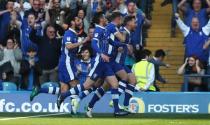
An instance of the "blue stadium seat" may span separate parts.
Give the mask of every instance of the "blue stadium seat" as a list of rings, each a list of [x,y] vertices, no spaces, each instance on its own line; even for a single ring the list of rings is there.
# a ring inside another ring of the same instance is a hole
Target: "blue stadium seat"
[[[47,83],[43,83],[41,86],[41,88],[56,87],[59,87],[58,83],[54,82],[45,82]]]
[[[11,82],[3,82],[2,85],[3,91],[17,91],[17,87],[15,83]]]

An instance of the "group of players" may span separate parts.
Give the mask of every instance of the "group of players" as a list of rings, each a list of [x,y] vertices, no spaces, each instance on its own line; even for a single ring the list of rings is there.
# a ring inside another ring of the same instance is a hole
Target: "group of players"
[[[78,42],[78,39],[76,29],[75,18],[72,18],[69,28],[65,33],[63,37],[60,61],[59,62],[59,72],[60,88],[55,87],[43,88],[39,88],[35,87],[32,92],[30,98],[31,102],[39,93],[43,93],[58,94],[57,103],[58,109],[67,97],[71,96],[72,100],[72,112],[75,113],[77,112],[79,101],[85,97],[93,91],[95,91],[93,96],[87,108],[87,112],[86,113],[88,117],[92,117],[92,110],[94,105],[105,93],[105,91],[109,89],[111,92],[114,111],[114,116],[123,116],[129,114],[129,101],[132,96],[135,89],[136,80],[134,75],[129,68],[124,65],[125,59],[128,54],[133,52],[131,40],[131,34],[136,28],[136,17],[132,15],[127,15],[123,17],[122,13],[117,12],[113,12],[109,17],[108,22],[105,16],[102,12],[99,12],[94,15],[93,21],[95,25],[94,35],[91,41],[91,46],[95,56],[91,69],[86,80],[83,84],[78,84],[76,73],[76,67],[73,62],[76,60],[79,47],[88,41],[88,39]],[[125,93],[124,101],[123,106],[119,107],[119,98],[121,93]]]

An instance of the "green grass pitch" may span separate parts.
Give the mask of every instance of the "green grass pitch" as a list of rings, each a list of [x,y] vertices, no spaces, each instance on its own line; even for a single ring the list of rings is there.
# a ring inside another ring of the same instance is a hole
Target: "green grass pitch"
[[[134,114],[124,117],[120,117],[116,118],[109,114],[104,115],[100,114],[95,114],[94,118],[87,118],[83,115],[75,116],[71,116],[70,114],[56,115],[46,116],[46,114],[23,114],[21,113],[17,114],[11,113],[7,114],[3,113],[0,113],[0,125],[210,125],[210,115],[187,115],[175,114],[177,115],[167,114]]]

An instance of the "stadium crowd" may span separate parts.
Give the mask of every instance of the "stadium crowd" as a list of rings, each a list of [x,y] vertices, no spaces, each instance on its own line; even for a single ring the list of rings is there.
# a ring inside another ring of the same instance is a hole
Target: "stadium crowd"
[[[31,90],[36,85],[40,86],[42,83],[51,82],[58,83],[58,70],[59,58],[61,54],[62,38],[65,32],[69,27],[72,18],[75,18],[75,22],[77,26],[78,43],[86,39],[86,42],[79,47],[78,55],[78,59],[75,64],[76,65],[80,83],[82,83],[90,70],[90,62],[85,62],[94,56],[91,49],[91,41],[93,37],[94,27],[95,27],[92,21],[94,14],[102,11],[107,17],[114,11],[120,11],[124,17],[128,12],[128,1],[119,0],[117,1],[106,0],[108,1],[96,0],[86,0],[82,1],[66,0],[32,0],[28,1],[18,0],[20,1],[12,0],[8,0],[6,1],[1,1],[0,23],[1,35],[0,41],[1,49],[0,53],[1,57],[1,72],[0,79],[4,82],[12,82],[16,84],[19,90]],[[136,11],[131,9],[136,9],[134,3],[141,9],[137,9],[139,18],[137,26],[137,30],[133,36],[133,47],[137,50],[142,49],[145,40],[147,29],[152,23],[147,18],[151,19],[152,1],[135,1],[130,5],[131,11]],[[131,68],[134,62],[133,54],[128,57],[127,65]],[[89,54],[83,56],[83,52],[90,53]],[[147,17],[146,19],[143,12],[144,11]]]
[[[159,66],[170,67],[170,65],[164,63],[165,52],[161,49],[157,50],[153,57],[150,51],[143,49],[146,45],[147,30],[151,25],[153,6],[154,0],[1,0],[0,3],[0,85],[1,90],[3,83],[15,83],[18,90],[31,90],[34,88],[39,88],[46,83],[50,83],[56,87],[60,86],[60,89],[42,90],[46,93],[58,94],[59,91],[64,92],[77,85],[78,82],[72,82],[69,84],[61,84],[67,82],[64,74],[73,74],[67,70],[59,69],[62,65],[68,69],[74,65],[72,70],[80,84],[85,83],[89,73],[94,66],[94,59],[97,56],[92,44],[94,40],[95,30],[97,23],[93,21],[95,16],[100,12],[104,14],[109,23],[114,21],[113,13],[117,12],[121,13],[121,17],[134,16],[136,25],[133,31],[127,31],[131,36],[127,47],[128,51],[124,64],[132,70],[136,76],[137,84],[140,83],[137,89],[143,91],[161,91],[155,82],[157,81],[164,83],[168,82],[159,73]],[[185,60],[183,65],[178,69],[177,73],[181,75],[186,74],[209,74],[210,70],[209,63],[209,47],[210,43],[209,39],[210,27],[209,17],[210,7],[210,0],[163,0],[161,7],[171,3],[173,11],[171,22],[172,21],[171,36],[175,38],[175,28],[177,23],[183,34],[185,49]],[[206,91],[208,87],[208,79],[196,78],[190,78],[189,91]],[[62,64],[62,53],[66,53],[67,49],[72,53],[75,53],[74,62],[69,61]],[[124,26],[128,23],[128,27],[132,27],[130,20],[126,22],[122,19],[118,26]],[[148,61],[148,66],[151,62],[151,67],[144,69],[147,64],[137,66],[137,64],[144,60]],[[147,81],[140,79],[137,74],[148,76]],[[73,38],[68,37],[72,34],[66,31],[71,31],[77,33]],[[64,41],[68,42],[77,43],[72,45],[67,46]],[[182,12],[184,21],[180,17],[178,12]],[[118,51],[122,52],[124,48],[119,46]],[[118,39],[122,38],[125,31],[121,31],[122,33]],[[92,88],[86,92],[92,92],[96,88]],[[101,55],[101,58],[107,59],[106,55]],[[149,71],[150,74],[144,74]],[[61,79],[65,79],[63,82]]]

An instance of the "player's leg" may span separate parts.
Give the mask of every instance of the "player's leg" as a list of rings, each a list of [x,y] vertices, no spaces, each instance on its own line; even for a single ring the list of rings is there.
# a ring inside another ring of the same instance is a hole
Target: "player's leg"
[[[128,115],[128,112],[127,112],[120,110],[119,105],[119,98],[118,85],[118,81],[116,77],[114,76],[108,76],[107,75],[106,80],[110,85],[112,87],[111,90],[112,102],[113,100],[114,114],[116,116],[121,116]]]
[[[128,81],[129,85],[128,83],[127,86],[125,90],[125,93],[124,104],[123,104],[125,109],[128,110],[129,102],[130,98],[133,96],[133,92],[135,91],[136,80],[135,76],[128,67],[124,66],[124,68],[128,75]]]
[[[75,97],[71,100],[71,103],[73,114],[77,114],[77,111],[79,107],[79,104],[80,100],[81,100],[87,96],[93,91],[95,91],[95,87],[93,85],[93,87],[87,90],[83,91],[79,93],[79,96],[75,95],[77,96]],[[99,86],[97,84],[101,85],[101,81],[103,80],[99,79],[94,83],[96,87],[97,86]]]
[[[79,94],[80,99],[82,99],[89,95],[91,93],[96,90],[96,88],[100,87],[104,81],[103,79],[99,78],[94,84],[94,86],[90,89],[84,91]]]
[[[61,62],[63,61],[59,62],[59,70],[58,68],[59,75],[60,85],[60,89],[59,87],[55,87],[41,88],[37,87],[33,88],[32,92],[30,96],[30,101],[33,101],[34,97],[35,97],[39,94],[41,93],[54,94],[56,95],[60,93],[58,92],[64,92],[68,90],[69,89],[69,85],[68,84],[74,77],[74,75],[72,79],[71,77],[73,75],[70,75],[68,69],[67,70],[65,62]]]
[[[40,81],[43,81],[40,83],[43,83],[47,81],[56,82],[57,84],[58,80],[58,74],[57,70],[53,70],[53,71],[49,73],[45,73],[40,77]],[[39,93],[45,93],[49,94],[58,95],[60,91],[60,87],[49,87],[47,88],[41,88],[39,89]]]
[[[128,79],[128,75],[126,71],[125,71],[123,66],[121,64],[114,62],[112,62],[111,65],[112,68],[118,78],[120,78],[119,83],[119,88],[118,89],[120,96],[123,92],[124,94],[125,88],[126,88],[128,83],[127,84]]]
[[[97,101],[98,101],[103,97],[105,93],[110,87],[110,85],[106,82],[104,82],[102,86],[96,89],[92,98],[91,99],[91,100],[88,105],[86,113],[87,116],[91,118],[92,116],[92,110]]]
[[[57,101],[58,109],[61,104],[65,99],[66,98],[69,96],[74,95],[79,95],[79,93],[85,90],[87,90],[91,88],[92,88],[93,85],[95,81],[94,81],[89,78],[87,78],[87,79],[83,85],[81,85],[79,84],[69,90],[65,92],[60,94],[58,97]]]
[[[105,93],[109,88],[110,87],[108,83],[107,82],[103,82],[105,83],[100,87],[95,90],[97,91],[95,91],[93,96],[91,100],[88,105],[89,108],[93,108],[95,104],[99,99],[100,101],[100,97],[101,99]]]
[[[127,83],[128,79],[128,74],[124,71],[126,70],[118,70],[120,71],[116,72],[116,74],[120,79],[119,83],[119,87],[118,90],[120,95],[125,92],[125,90],[127,87],[128,81]]]

